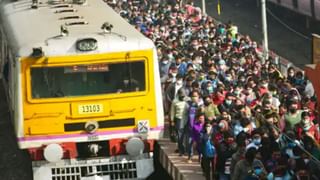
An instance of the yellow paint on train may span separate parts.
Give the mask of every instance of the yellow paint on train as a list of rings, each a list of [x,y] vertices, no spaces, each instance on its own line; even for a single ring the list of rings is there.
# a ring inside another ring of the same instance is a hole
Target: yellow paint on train
[[[65,131],[65,124],[80,123],[84,123],[90,120],[101,121],[131,118],[136,120],[142,119],[148,119],[151,127],[157,127],[156,116],[155,93],[153,71],[153,49],[147,50],[114,53],[102,54],[53,57],[43,57],[38,59],[30,58],[23,58],[21,61],[22,66],[21,71],[23,100],[24,128],[25,136],[45,135],[66,133],[67,134],[76,134],[83,133],[84,129],[80,129],[69,132]],[[37,68],[77,66],[94,64],[114,64],[120,62],[135,62],[143,60],[146,68],[144,69],[145,79],[145,88],[143,91],[123,93],[119,92],[86,96],[68,96],[56,98],[52,97],[44,98],[36,98],[32,96],[32,84],[31,69],[37,67]],[[109,128],[99,128],[98,132],[123,129],[128,130],[135,129],[137,121],[134,125]]]

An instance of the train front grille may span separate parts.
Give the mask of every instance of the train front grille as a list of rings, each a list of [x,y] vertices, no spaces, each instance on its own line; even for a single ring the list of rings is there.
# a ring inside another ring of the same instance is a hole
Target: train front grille
[[[136,163],[134,162],[127,162],[125,163],[117,163],[97,165],[85,165],[77,166],[61,167],[57,167],[51,168],[52,178],[52,180],[80,180],[82,176],[83,177],[86,177],[95,175],[102,176],[109,176],[111,180],[115,180],[122,179],[120,180],[131,179],[136,179],[137,177],[137,172]]]

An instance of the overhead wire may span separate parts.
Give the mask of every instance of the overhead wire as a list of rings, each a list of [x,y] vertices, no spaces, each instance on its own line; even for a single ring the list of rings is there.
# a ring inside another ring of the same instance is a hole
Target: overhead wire
[[[311,41],[311,38],[310,38],[303,34],[297,31],[288,25],[284,22],[278,17],[273,13],[272,12],[269,8],[266,8],[267,11],[270,16],[272,17],[281,24],[289,30],[294,33],[303,38]]]

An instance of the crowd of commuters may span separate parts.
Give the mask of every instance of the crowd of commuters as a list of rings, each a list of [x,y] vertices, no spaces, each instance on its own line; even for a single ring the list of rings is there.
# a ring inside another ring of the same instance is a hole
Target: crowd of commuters
[[[302,72],[293,68],[289,68],[286,73],[281,73],[272,59],[263,60],[261,51],[255,42],[250,37],[239,34],[237,26],[231,23],[224,24],[216,22],[212,17],[202,14],[200,8],[196,7],[190,2],[174,0],[164,0],[138,1],[126,0],[118,1],[107,0],[108,4],[114,8],[117,12],[146,36],[153,40],[156,45],[159,59],[159,67],[163,91],[164,109],[171,126],[170,131],[173,140],[177,141],[177,153],[181,156],[186,156],[186,162],[192,163],[196,158],[201,163],[206,179],[235,180],[258,179],[320,179],[320,152],[319,148],[320,140],[316,99],[313,87],[311,83]]]

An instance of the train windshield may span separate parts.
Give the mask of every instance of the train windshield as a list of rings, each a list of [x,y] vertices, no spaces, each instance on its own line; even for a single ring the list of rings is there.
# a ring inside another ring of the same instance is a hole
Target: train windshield
[[[96,95],[116,93],[123,93],[145,91],[146,87],[145,82],[145,65],[144,61],[137,61],[133,62],[110,63],[106,64],[99,64],[77,65],[60,67],[31,67],[31,84],[32,98],[46,98],[69,97],[79,96]]]

